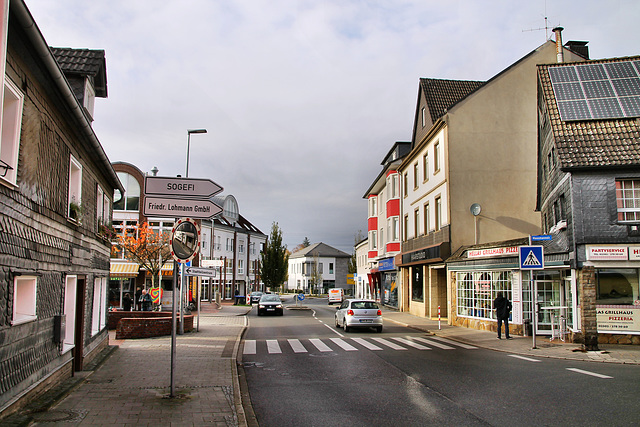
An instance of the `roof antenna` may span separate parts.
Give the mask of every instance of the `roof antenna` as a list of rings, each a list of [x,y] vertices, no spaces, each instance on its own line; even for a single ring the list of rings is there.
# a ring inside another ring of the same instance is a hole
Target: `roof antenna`
[[[545,25],[544,27],[534,28],[523,30],[521,31],[523,32],[536,31],[545,30],[545,39],[546,41],[550,40],[550,35],[549,30],[550,28],[548,24],[547,10],[546,4],[546,0],[545,1],[545,11],[544,15]]]

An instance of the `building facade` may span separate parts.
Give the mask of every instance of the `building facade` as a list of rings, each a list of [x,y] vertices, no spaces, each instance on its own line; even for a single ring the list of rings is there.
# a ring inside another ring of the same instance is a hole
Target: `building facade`
[[[79,371],[107,346],[106,307],[110,244],[102,226],[110,223],[114,190],[123,190],[92,127],[94,98],[107,96],[104,50],[50,50],[22,0],[1,3],[4,9],[0,23],[2,34],[0,50],[4,93],[2,109],[0,153],[0,283],[2,298],[0,314],[0,410],[3,416],[18,410],[25,403]]]
[[[329,289],[336,288],[343,288],[348,295],[353,295],[354,285],[347,285],[348,263],[352,256],[321,242],[304,248],[294,253],[289,256],[287,290],[299,290],[305,293],[327,294]]]
[[[369,279],[371,271],[371,263],[369,262],[368,255],[369,249],[368,238],[365,238],[355,245],[356,265],[357,270],[354,276],[355,286],[355,291],[354,295],[356,298],[373,299],[374,292]]]

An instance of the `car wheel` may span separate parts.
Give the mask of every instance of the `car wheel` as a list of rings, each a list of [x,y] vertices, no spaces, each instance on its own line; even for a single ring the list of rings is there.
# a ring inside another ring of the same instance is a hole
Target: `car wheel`
[[[378,326],[377,328],[376,326],[376,331],[379,333],[381,333],[383,328],[382,326]]]
[[[339,321],[338,323],[338,319],[339,318],[335,317],[335,326],[337,329],[340,328]]]
[[[344,331],[345,333],[349,331],[350,329],[346,322],[346,319],[345,319],[343,327],[344,327]]]

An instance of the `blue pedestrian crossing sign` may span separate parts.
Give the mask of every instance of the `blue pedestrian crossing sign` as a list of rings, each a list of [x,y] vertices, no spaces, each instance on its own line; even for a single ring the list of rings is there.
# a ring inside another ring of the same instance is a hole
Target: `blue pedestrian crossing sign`
[[[543,246],[520,246],[519,251],[520,269],[524,270],[539,269],[544,269],[544,261]]]

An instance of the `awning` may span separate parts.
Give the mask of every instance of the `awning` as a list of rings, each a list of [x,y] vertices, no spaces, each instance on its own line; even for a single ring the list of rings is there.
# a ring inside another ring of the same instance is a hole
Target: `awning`
[[[110,278],[133,278],[138,276],[139,265],[132,263],[113,263],[113,261],[110,265]]]
[[[173,273],[173,262],[168,262],[163,265],[161,269],[162,276],[171,276]]]

